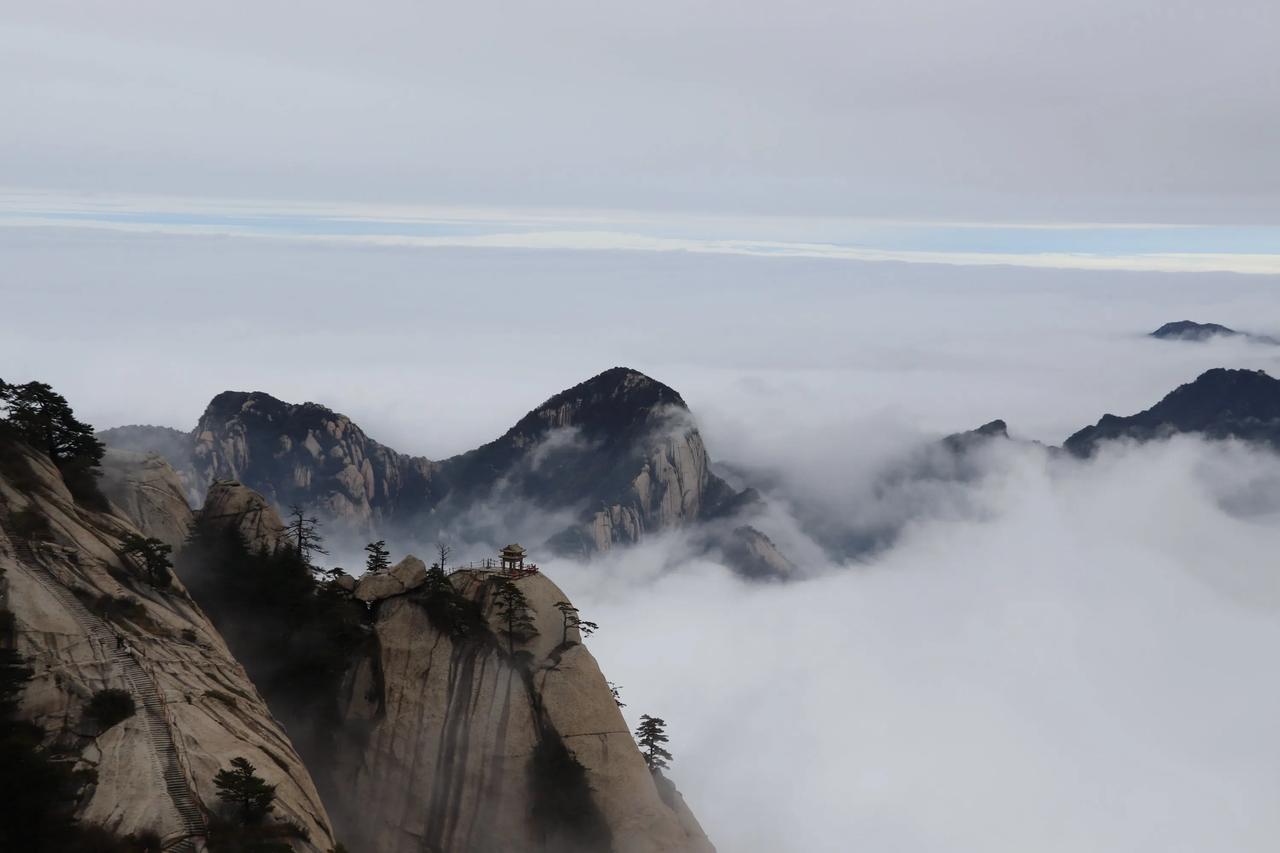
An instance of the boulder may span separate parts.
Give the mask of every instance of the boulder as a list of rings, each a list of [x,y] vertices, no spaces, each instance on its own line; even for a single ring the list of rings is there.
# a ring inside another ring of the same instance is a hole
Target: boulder
[[[356,582],[354,594],[358,600],[369,603],[405,592],[405,588],[399,579],[388,573],[379,572],[374,574],[367,574],[363,576]]]
[[[389,570],[390,575],[399,581],[406,591],[419,587],[427,580],[427,567],[421,560],[412,555],[408,555]]]
[[[342,573],[335,578],[334,582],[338,588],[350,593],[356,589],[357,583],[357,579],[347,573]]]
[[[286,542],[285,526],[277,512],[262,495],[234,480],[216,481],[209,489],[200,516],[202,523],[222,527],[233,526],[238,529],[251,550],[264,549],[272,553]]]

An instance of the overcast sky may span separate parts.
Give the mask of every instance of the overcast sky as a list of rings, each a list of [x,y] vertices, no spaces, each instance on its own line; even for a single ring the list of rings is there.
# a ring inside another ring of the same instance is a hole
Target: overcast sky
[[[1280,6],[1269,0],[1052,0],[804,0],[800,2],[665,0],[628,4],[565,0],[536,3],[308,2],[86,3],[6,0],[0,30],[1,186],[100,192],[458,204],[522,205],[965,220],[1280,223],[1280,110]]]

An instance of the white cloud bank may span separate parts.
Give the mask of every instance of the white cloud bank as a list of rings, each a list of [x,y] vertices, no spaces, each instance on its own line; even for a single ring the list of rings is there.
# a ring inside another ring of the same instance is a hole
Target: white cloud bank
[[[296,244],[297,252],[316,245],[389,248],[445,248],[692,253],[853,261],[1143,272],[1223,272],[1270,275],[1280,274],[1278,229],[1156,224],[945,222],[809,217],[760,217],[669,214],[661,217],[634,211],[521,209],[327,203],[36,192],[0,189],[0,228],[100,231],[122,235],[252,239]]]
[[[602,630],[588,642],[611,679],[623,685],[629,719],[648,712],[670,723],[675,777],[721,850],[740,853],[860,850],[935,853],[1270,851],[1278,836],[1280,686],[1272,676],[1280,635],[1280,458],[1235,446],[1177,442],[1113,450],[1095,462],[1051,461],[1036,449],[1005,447],[988,458],[989,476],[971,489],[968,518],[922,506],[897,545],[864,566],[823,567],[817,578],[791,585],[745,585],[717,566],[684,559],[676,540],[661,541],[588,566],[555,565],[554,577]],[[1247,485],[1252,514],[1239,515]]]

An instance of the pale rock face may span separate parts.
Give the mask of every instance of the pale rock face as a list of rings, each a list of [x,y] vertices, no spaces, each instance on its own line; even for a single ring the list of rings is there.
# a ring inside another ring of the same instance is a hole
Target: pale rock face
[[[695,821],[666,803],[637,749],[603,675],[573,627],[566,632],[555,604],[567,598],[545,575],[534,574],[515,581],[530,602],[539,634],[515,648],[529,663],[520,665],[506,653],[505,642],[457,639],[435,627],[412,594],[387,597],[375,606],[376,657],[362,661],[348,675],[344,701],[350,731],[363,731],[339,750],[334,773],[336,783],[347,786],[353,808],[341,817],[354,848],[390,853],[511,851],[521,853],[711,853],[714,849]],[[535,754],[549,743],[566,748],[582,766],[595,810],[612,839],[604,846],[584,847],[570,834],[538,824],[534,816],[541,787],[557,783],[538,776]],[[502,629],[490,605],[489,574],[463,570],[450,576],[458,591],[485,604],[492,629]]]
[[[655,433],[643,467],[631,483],[629,500],[595,512],[588,525],[589,537],[597,551],[607,551],[615,544],[635,544],[647,533],[677,528],[705,519],[706,494],[713,489],[725,489],[723,482],[713,474],[699,431],[687,424],[687,412],[675,411],[656,414]]]
[[[108,637],[95,636],[87,621],[68,602],[76,590],[92,614],[101,611],[94,601],[103,595],[134,599],[139,609],[135,617],[105,623],[134,649],[135,658],[157,688],[188,787],[206,810],[221,807],[212,778],[236,756],[246,756],[269,783],[277,785],[276,816],[299,822],[310,834],[311,842],[291,841],[295,851],[325,853],[335,844],[329,820],[309,773],[246,674],[177,578],[169,590],[157,592],[143,581],[140,570],[117,555],[122,535],[140,532],[122,515],[98,513],[75,504],[48,459],[31,451],[26,459],[37,484],[18,486],[0,474],[0,567],[7,606],[15,615],[17,650],[31,661],[36,674],[21,697],[20,715],[44,727],[50,739],[78,753],[80,766],[97,770],[97,781],[80,802],[78,817],[125,834],[149,829],[171,838],[185,831],[162,775],[163,760],[151,744],[140,694],[135,696],[138,713],[94,738],[95,727],[83,715],[83,707],[95,691],[107,688],[134,688]],[[52,540],[25,542],[10,537],[9,513],[31,509],[49,521]]]
[[[274,507],[259,494],[235,481],[219,481],[210,486],[201,515],[202,520],[217,523],[222,520],[236,525],[251,550],[264,549],[272,553],[285,542],[284,524]]]
[[[178,550],[185,541],[193,516],[182,481],[175,470],[159,455],[108,448],[102,462],[103,475],[99,483],[104,493],[146,536],[158,539]]]
[[[421,560],[412,555],[408,555],[389,570],[390,575],[400,582],[405,591],[414,589],[422,585],[427,580],[427,567]]]
[[[378,573],[374,574],[367,574],[358,579],[355,586],[354,594],[357,599],[367,603],[376,601],[405,592],[405,587],[401,581],[389,573]]]
[[[196,428],[191,454],[194,479],[208,485],[219,480],[244,481],[278,506],[296,504],[324,510],[330,522],[352,532],[371,533],[385,520],[386,502],[401,493],[406,480],[425,481],[430,478],[433,463],[404,456],[373,441],[346,417],[314,404],[288,404],[262,393],[224,392],[211,402]]]

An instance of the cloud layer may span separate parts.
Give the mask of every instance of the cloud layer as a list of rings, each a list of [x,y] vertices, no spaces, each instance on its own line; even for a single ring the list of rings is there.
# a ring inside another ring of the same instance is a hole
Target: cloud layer
[[[907,531],[893,548],[858,566],[821,566],[816,578],[789,585],[751,586],[720,567],[686,558],[677,539],[662,541],[586,566],[556,564],[555,575],[587,617],[604,626],[589,643],[630,704],[627,715],[659,714],[671,725],[675,777],[721,849],[744,853],[787,851],[1124,851],[1269,850],[1280,827],[1273,810],[1280,743],[1273,730],[1280,694],[1269,674],[1280,634],[1280,579],[1273,556],[1280,545],[1280,458],[1239,447],[1181,439],[1167,444],[1113,449],[1092,463],[1050,458],[1038,448],[997,445],[985,461],[987,477],[969,485],[962,512],[949,502],[917,502],[903,516]],[[860,499],[845,506],[852,516],[873,507]],[[1252,511],[1240,513],[1246,483]]]

